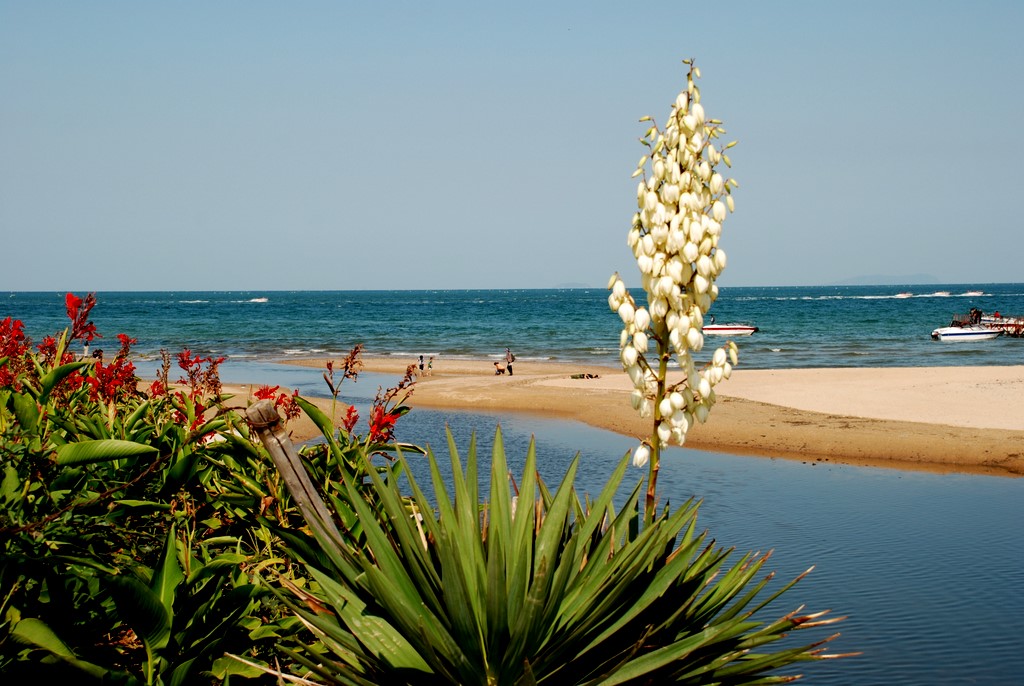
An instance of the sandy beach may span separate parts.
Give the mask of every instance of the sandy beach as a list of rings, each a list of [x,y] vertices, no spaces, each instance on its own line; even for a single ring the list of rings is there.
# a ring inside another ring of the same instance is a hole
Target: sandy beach
[[[1024,415],[1019,402],[1024,393],[1024,366],[1003,367],[848,368],[767,370],[736,370],[715,389],[719,399],[706,424],[693,427],[685,445],[697,449],[735,454],[904,469],[1009,476],[1024,476]],[[423,407],[525,412],[578,421],[637,438],[650,432],[650,423],[632,410],[629,400],[632,385],[621,369],[562,363],[516,362],[513,376],[495,376],[493,361],[438,360],[431,375],[419,377],[409,405]],[[363,357],[365,371],[402,375],[409,361],[383,357]],[[315,430],[301,422],[291,427],[296,439],[310,438]],[[327,360],[292,360],[288,363],[322,368]]]

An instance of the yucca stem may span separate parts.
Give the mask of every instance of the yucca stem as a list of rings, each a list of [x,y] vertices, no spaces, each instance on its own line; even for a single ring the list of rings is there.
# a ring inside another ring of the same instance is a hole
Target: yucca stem
[[[653,421],[650,441],[651,449],[648,484],[645,503],[645,524],[649,525],[653,522],[655,508],[657,479],[660,466],[661,442],[659,438],[657,429],[661,420],[660,411],[661,400],[665,397],[667,372],[669,355],[668,343],[658,336],[659,366],[657,376],[657,388],[654,400]]]

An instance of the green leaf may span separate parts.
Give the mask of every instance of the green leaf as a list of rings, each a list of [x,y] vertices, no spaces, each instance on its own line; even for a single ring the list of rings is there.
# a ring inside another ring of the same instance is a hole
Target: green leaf
[[[72,373],[78,370],[91,365],[92,361],[79,361],[61,365],[57,367],[41,378],[40,382],[41,386],[40,402],[46,404],[50,394],[57,384]]]
[[[326,439],[331,439],[334,432],[334,427],[332,421],[326,414],[315,405],[300,396],[296,396],[294,400],[298,406],[302,409],[318,428]]]
[[[143,402],[124,420],[123,425],[126,436],[131,434],[135,426],[145,413],[151,406],[151,400],[147,400]],[[143,427],[149,429],[153,427]]]
[[[4,470],[4,477],[2,482],[0,482],[0,498],[6,503],[14,502],[19,497],[22,490],[22,485],[16,469],[10,464],[6,464]]]
[[[171,675],[168,686],[184,686],[185,684],[192,683],[192,680],[190,679],[193,666],[196,661],[195,657],[177,665]]]
[[[215,659],[211,670],[214,677],[228,683],[228,677],[232,675],[238,676],[244,678],[257,678],[265,674],[269,669],[269,665],[261,661],[256,664],[249,662],[244,662],[230,655]],[[259,665],[263,665],[262,669]]]
[[[11,631],[11,635],[20,642],[42,648],[63,659],[75,658],[73,651],[56,635],[50,627],[39,619],[28,618],[17,622]]]
[[[143,642],[151,659],[155,658],[156,653],[167,646],[171,633],[170,616],[164,607],[158,594],[134,577],[119,575],[109,579],[112,595],[119,615]]]
[[[30,433],[34,433],[38,431],[39,410],[36,400],[30,395],[26,393],[17,393],[12,396],[13,411],[19,423],[26,432]]]
[[[40,620],[32,618],[28,618],[18,622],[11,630],[11,636],[19,642],[45,650],[66,663],[98,679],[102,679],[109,673],[107,669],[91,663],[78,659],[71,650],[56,634],[49,626]]]
[[[167,614],[168,626],[173,620],[173,602],[176,589],[184,580],[184,575],[178,561],[175,526],[172,524],[168,532],[164,548],[152,579],[150,588],[156,595]]]
[[[159,454],[159,450],[152,446],[125,440],[112,439],[81,441],[60,446],[57,451],[57,464],[65,466],[117,460],[125,458]]]

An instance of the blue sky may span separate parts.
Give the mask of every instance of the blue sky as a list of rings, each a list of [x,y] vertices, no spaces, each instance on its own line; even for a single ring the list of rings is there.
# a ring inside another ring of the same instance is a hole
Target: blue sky
[[[638,286],[638,273],[625,239],[635,205],[634,167],[640,155],[641,115],[663,121],[686,76],[681,59],[696,58],[707,115],[723,120],[731,140],[737,211],[724,224],[722,244],[730,256],[721,286],[834,284],[869,275],[877,281],[927,274],[952,283],[1020,282],[1024,246],[1019,210],[1024,142],[1024,2],[514,2],[76,2],[0,2],[0,290],[133,290],[603,287],[613,270]]]

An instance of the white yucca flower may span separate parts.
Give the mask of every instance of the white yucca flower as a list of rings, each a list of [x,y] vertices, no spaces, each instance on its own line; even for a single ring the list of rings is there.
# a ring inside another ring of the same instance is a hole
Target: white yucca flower
[[[642,466],[659,459],[660,448],[671,442],[681,444],[694,422],[703,422],[715,401],[714,386],[728,377],[737,361],[737,348],[731,341],[714,352],[709,363],[699,370],[693,356],[702,350],[704,316],[719,295],[716,280],[726,267],[726,253],[719,246],[724,220],[735,209],[732,194],[737,182],[724,177],[719,164],[732,165],[725,153],[734,143],[724,144],[718,140],[724,132],[719,121],[707,117],[696,82],[701,72],[690,61],[686,87],[676,98],[664,132],[647,116],[642,121],[653,123],[642,140],[648,148],[633,176],[643,176],[636,188],[637,210],[626,240],[635,257],[646,296],[646,306],[638,306],[617,274],[609,280],[609,306],[624,322],[620,338],[620,359],[634,386],[630,404],[644,417],[653,417],[652,433],[633,453],[633,465]],[[682,380],[671,380],[669,372],[672,360],[683,373]],[[647,358],[652,345],[658,350]]]
[[[645,444],[641,444],[634,450],[633,457],[633,465],[636,467],[644,467],[648,462],[650,455],[650,448]]]

